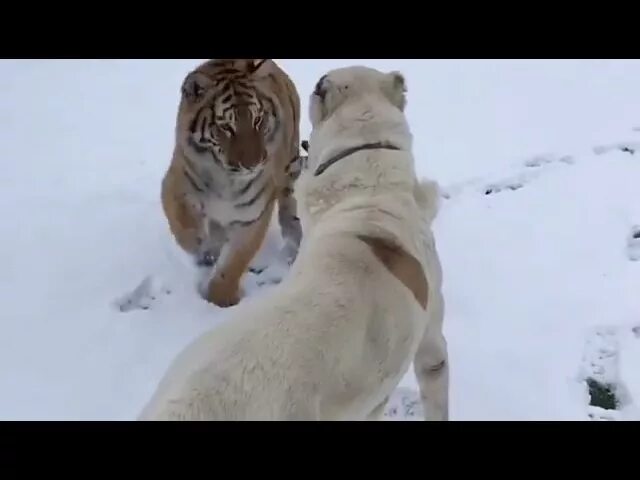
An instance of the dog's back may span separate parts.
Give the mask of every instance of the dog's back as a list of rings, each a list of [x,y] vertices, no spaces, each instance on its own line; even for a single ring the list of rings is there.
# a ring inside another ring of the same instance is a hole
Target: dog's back
[[[197,339],[175,361],[141,416],[141,420],[337,420],[362,419],[380,403],[408,368],[422,325],[423,310],[416,302],[412,292],[396,279],[384,264],[379,261],[369,243],[352,235],[320,225],[305,245],[286,279],[263,296],[251,298],[240,304],[223,324]]]

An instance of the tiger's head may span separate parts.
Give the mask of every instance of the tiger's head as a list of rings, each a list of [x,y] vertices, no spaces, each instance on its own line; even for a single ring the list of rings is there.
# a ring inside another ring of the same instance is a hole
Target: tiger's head
[[[275,117],[271,113],[269,102],[264,102],[257,89],[257,84],[269,74],[271,62],[268,58],[258,60],[210,60],[200,65],[186,76],[181,87],[181,98],[178,112],[177,133],[179,143],[184,147],[218,164],[231,173],[239,174],[252,171],[264,165],[267,155],[267,143],[275,130]]]

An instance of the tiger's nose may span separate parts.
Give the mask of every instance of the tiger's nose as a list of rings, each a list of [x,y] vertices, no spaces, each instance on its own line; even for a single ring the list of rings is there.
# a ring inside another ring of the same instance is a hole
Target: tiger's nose
[[[259,139],[248,137],[239,138],[235,139],[230,149],[230,157],[235,161],[231,161],[239,167],[252,168],[264,160],[266,152]]]

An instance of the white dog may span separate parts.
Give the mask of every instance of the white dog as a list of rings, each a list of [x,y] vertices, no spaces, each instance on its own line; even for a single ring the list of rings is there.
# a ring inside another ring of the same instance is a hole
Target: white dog
[[[430,226],[438,207],[436,183],[417,182],[411,150],[412,138],[404,113],[406,88],[403,76],[399,72],[383,73],[363,66],[333,70],[321,78],[311,96],[310,115],[312,126],[308,163],[296,189],[305,236],[299,254],[286,279],[263,295],[250,297],[231,310],[229,319],[188,346],[172,365],[139,418],[146,420],[361,420],[382,418],[386,401],[413,362],[428,420],[448,420],[448,363],[446,343],[442,331],[443,314],[442,274]]]

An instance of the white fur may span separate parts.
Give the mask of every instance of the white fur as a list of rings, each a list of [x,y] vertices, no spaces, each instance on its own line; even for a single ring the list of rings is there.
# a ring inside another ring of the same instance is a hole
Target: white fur
[[[404,117],[404,83],[398,73],[386,74],[360,66],[331,71],[324,82],[324,101],[312,94],[310,112],[313,129],[310,144],[308,170],[303,173],[296,189],[305,235],[297,258],[285,280],[266,294],[249,298],[230,310],[229,319],[188,346],[171,366],[139,419],[230,420],[363,420],[380,418],[388,398],[414,360],[427,419],[448,419],[448,378],[446,344],[442,335],[443,303],[441,292],[442,275],[430,226],[437,212],[437,186],[431,182],[418,182],[415,177],[409,128]],[[429,285],[428,307],[425,313],[410,291],[375,258],[369,246],[355,236],[364,234],[393,240],[422,263]],[[346,147],[383,140],[391,141],[403,150],[364,150],[345,157],[317,177],[312,174],[320,163]]]

